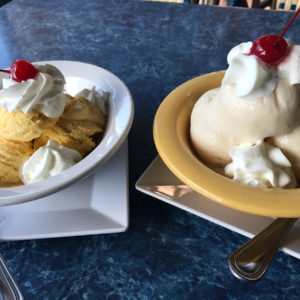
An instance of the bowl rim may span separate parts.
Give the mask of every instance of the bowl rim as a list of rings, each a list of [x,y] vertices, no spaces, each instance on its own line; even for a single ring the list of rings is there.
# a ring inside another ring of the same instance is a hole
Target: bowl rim
[[[51,64],[57,67],[65,75],[67,69],[73,68],[80,72],[89,71],[94,74],[98,74],[100,77],[94,80],[101,86],[100,81],[105,77],[106,82],[111,80],[112,88],[119,89],[118,91],[122,96],[122,102],[120,101],[122,108],[126,108],[122,116],[122,124],[119,124],[118,131],[114,136],[110,136],[110,130],[113,130],[114,122],[118,123],[117,119],[110,123],[110,127],[106,128],[105,133],[100,143],[96,146],[94,150],[90,153],[78,163],[57,175],[48,178],[36,183],[5,188],[0,188],[0,206],[12,205],[26,202],[38,199],[59,191],[69,186],[79,180],[84,178],[89,175],[111,158],[123,143],[127,137],[132,125],[134,116],[134,102],[130,91],[123,81],[111,72],[101,67],[95,65],[77,61],[59,60],[51,60],[47,61],[31,62],[34,64]],[[109,111],[109,118],[112,119],[113,115],[110,115],[114,112]]]
[[[177,120],[181,109],[186,105],[188,97],[198,87],[202,85],[206,91],[205,86],[208,82],[214,86],[213,82],[220,81],[223,77],[225,71],[218,71],[199,76],[189,80],[180,85],[168,94],[162,102],[156,112],[153,125],[153,135],[156,148],[160,156],[168,168],[183,182],[197,192],[212,200],[217,202],[222,205],[241,211],[259,215],[277,217],[296,217],[300,216],[300,189],[271,189],[249,186],[232,180],[215,172],[202,163],[193,153],[193,152],[182,144],[178,135],[178,124]]]

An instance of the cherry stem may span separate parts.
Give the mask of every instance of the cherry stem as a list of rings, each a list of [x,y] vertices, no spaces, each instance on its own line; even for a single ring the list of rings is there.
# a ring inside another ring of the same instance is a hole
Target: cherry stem
[[[297,8],[299,9],[295,12],[293,16],[288,23],[284,28],[283,30],[276,41],[275,41],[273,45],[276,46],[280,43],[279,42],[283,37],[283,36],[288,29],[290,27],[294,20],[300,12],[300,8]]]
[[[0,72],[2,72],[10,74],[10,70],[0,70]]]

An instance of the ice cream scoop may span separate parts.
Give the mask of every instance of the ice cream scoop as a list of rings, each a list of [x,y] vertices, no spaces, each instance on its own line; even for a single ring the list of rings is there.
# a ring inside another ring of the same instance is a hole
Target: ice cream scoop
[[[33,152],[32,143],[28,142],[25,143],[21,142],[16,142],[5,139],[0,137],[0,187],[7,187],[16,186],[22,184],[20,177],[20,167],[24,162]]]
[[[80,92],[79,96],[73,97],[69,96],[70,102],[66,107],[64,112],[57,122],[53,125],[46,128],[41,135],[41,136],[34,140],[34,148],[36,149],[46,144],[49,139],[58,141],[62,145],[77,150],[84,156],[93,150],[99,137],[94,136],[103,132],[105,127],[106,119],[100,107],[87,99],[82,97]],[[102,104],[102,106],[105,106],[106,98],[106,94],[101,102],[99,98],[101,98],[99,93],[98,99]]]

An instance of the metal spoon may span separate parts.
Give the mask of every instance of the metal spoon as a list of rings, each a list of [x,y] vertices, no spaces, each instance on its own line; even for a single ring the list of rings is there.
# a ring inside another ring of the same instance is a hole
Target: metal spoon
[[[6,265],[2,256],[0,254],[0,299],[7,300],[22,300],[24,299],[22,294],[19,288]]]
[[[254,282],[259,280],[264,275],[281,245],[283,240],[297,219],[295,218],[278,218],[274,221],[260,233],[252,238],[239,248],[230,256],[228,261],[231,272],[239,279]]]

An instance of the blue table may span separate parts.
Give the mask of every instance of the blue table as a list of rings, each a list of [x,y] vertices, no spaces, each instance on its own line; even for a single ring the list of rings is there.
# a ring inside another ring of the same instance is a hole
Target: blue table
[[[113,0],[55,0],[49,1],[27,0],[15,0],[0,8],[0,67],[8,67],[12,61],[21,58],[31,61],[52,60],[76,60],[98,65],[111,71],[125,81],[133,95],[135,106],[135,117],[129,140],[130,227],[126,233],[66,238],[62,238],[0,243],[0,251],[27,299],[300,299],[300,261],[283,253],[277,255],[267,275],[259,282],[255,284],[240,282],[231,275],[227,263],[228,256],[248,239],[233,232],[152,198],[135,190],[134,184],[156,155],[152,137],[152,124],[155,112],[161,102],[170,91],[183,82],[201,74],[226,68],[226,55],[233,46],[243,41],[253,40],[259,36],[272,32],[279,33],[290,17],[290,13],[232,8],[137,1]],[[286,35],[300,44],[300,18],[298,18]]]

